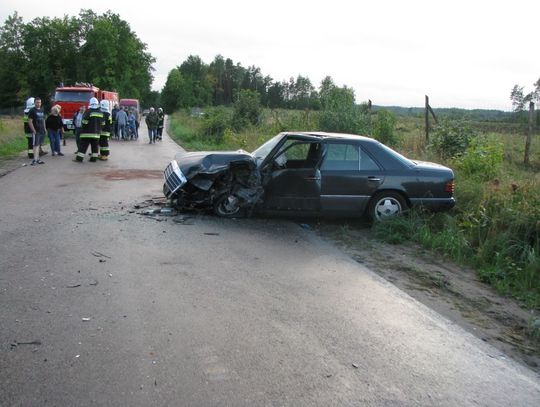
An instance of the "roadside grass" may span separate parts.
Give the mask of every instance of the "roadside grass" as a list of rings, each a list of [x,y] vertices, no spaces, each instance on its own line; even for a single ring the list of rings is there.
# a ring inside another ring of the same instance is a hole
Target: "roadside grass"
[[[0,119],[0,157],[10,157],[15,156],[26,150],[27,144],[26,138],[22,130],[22,121],[21,117],[2,116]]]
[[[502,162],[496,166],[487,160],[483,171],[470,172],[456,160],[441,158],[427,146],[422,118],[410,118],[398,117],[395,129],[400,141],[395,149],[412,159],[438,162],[454,169],[456,181],[456,206],[451,212],[435,214],[411,210],[406,215],[373,225],[373,231],[376,238],[389,243],[398,244],[411,241],[416,242],[451,261],[472,266],[481,280],[493,286],[499,293],[513,297],[529,308],[540,309],[540,136],[533,137],[529,167],[523,164],[525,133],[523,126],[511,123],[471,123],[472,127],[481,132],[487,146],[494,146],[502,149]],[[172,115],[170,134],[189,150],[234,150],[240,148],[251,151],[281,131],[290,130],[317,130],[317,112],[308,112],[265,109],[259,125],[236,133],[227,128],[221,138],[202,137],[200,133],[203,120],[199,118],[191,118],[185,111]],[[469,165],[476,165],[485,158],[482,152]],[[340,235],[349,234],[349,226],[344,226],[339,230]]]

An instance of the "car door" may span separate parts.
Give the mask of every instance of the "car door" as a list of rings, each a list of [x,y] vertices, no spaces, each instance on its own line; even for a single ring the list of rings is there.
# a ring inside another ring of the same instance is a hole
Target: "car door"
[[[264,203],[264,209],[274,211],[294,211],[302,213],[318,213],[320,209],[321,175],[318,168],[322,155],[322,144],[319,139],[307,139],[290,137],[286,140],[266,164],[267,170]]]
[[[371,197],[384,181],[384,172],[381,167],[357,142],[349,140],[328,140],[325,155],[320,168],[321,176],[321,211],[327,214],[344,215],[362,215]]]

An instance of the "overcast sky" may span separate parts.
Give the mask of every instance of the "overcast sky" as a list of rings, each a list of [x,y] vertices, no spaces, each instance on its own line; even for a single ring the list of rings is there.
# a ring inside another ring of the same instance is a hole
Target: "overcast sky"
[[[511,110],[509,95],[514,84],[521,84],[529,92],[540,77],[540,0],[454,0],[450,1],[388,0],[378,2],[357,0],[310,1],[278,0],[267,1],[239,0],[148,1],[144,2],[95,0],[84,2],[58,0],[51,2],[39,1],[2,0],[0,7],[1,23],[16,10],[26,23],[39,16],[78,15],[81,8],[91,8],[99,14],[111,10],[127,21],[156,59],[153,89],[161,90],[171,69],[180,64],[191,54],[199,56],[209,64],[218,53],[246,67],[253,65],[261,68],[262,73],[280,81],[301,75],[309,77],[317,88],[325,75],[330,75],[336,84],[354,88],[358,102],[369,100],[378,105],[423,106],[425,94],[429,95],[433,107],[489,108]]]

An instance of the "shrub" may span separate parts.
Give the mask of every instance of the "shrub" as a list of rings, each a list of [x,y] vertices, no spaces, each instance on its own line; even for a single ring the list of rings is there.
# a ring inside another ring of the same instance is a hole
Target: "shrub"
[[[396,123],[396,119],[394,115],[390,112],[386,110],[379,110],[375,116],[373,123],[373,134],[374,138],[383,143],[390,146],[395,146],[400,142],[399,138],[394,130]]]
[[[223,137],[227,128],[231,127],[231,120],[229,111],[225,107],[220,106],[215,108],[209,109],[204,116],[203,123],[200,130],[201,134],[204,138],[210,139],[215,142],[220,143],[223,139]]]
[[[238,99],[234,104],[233,109],[232,125],[235,130],[240,130],[249,125],[255,125],[259,123],[262,111],[260,103],[260,95],[258,92],[250,90],[241,90]]]
[[[443,120],[435,127],[430,142],[429,147],[441,157],[446,158],[451,158],[465,153],[472,139],[476,138],[476,133],[465,122],[457,121]]]
[[[499,143],[494,143],[490,144],[484,137],[478,137],[470,140],[469,145],[464,153],[455,157],[453,161],[454,166],[462,172],[462,175],[475,176],[485,180],[490,179],[497,175],[501,167],[504,156],[503,144]]]
[[[336,88],[330,90],[327,96],[324,97],[323,104],[323,109],[320,114],[319,121],[319,127],[322,131],[337,132],[360,134],[367,134],[371,133],[370,119],[366,111],[360,106],[355,105],[354,100],[354,93],[351,89],[345,88]]]

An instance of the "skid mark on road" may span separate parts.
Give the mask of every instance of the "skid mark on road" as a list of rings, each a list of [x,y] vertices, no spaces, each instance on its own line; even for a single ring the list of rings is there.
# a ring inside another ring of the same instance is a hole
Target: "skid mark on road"
[[[163,178],[163,172],[160,170],[152,170],[130,169],[124,170],[116,170],[104,172],[99,172],[95,174],[106,179],[104,180],[111,181],[129,180],[140,179],[159,179]]]

